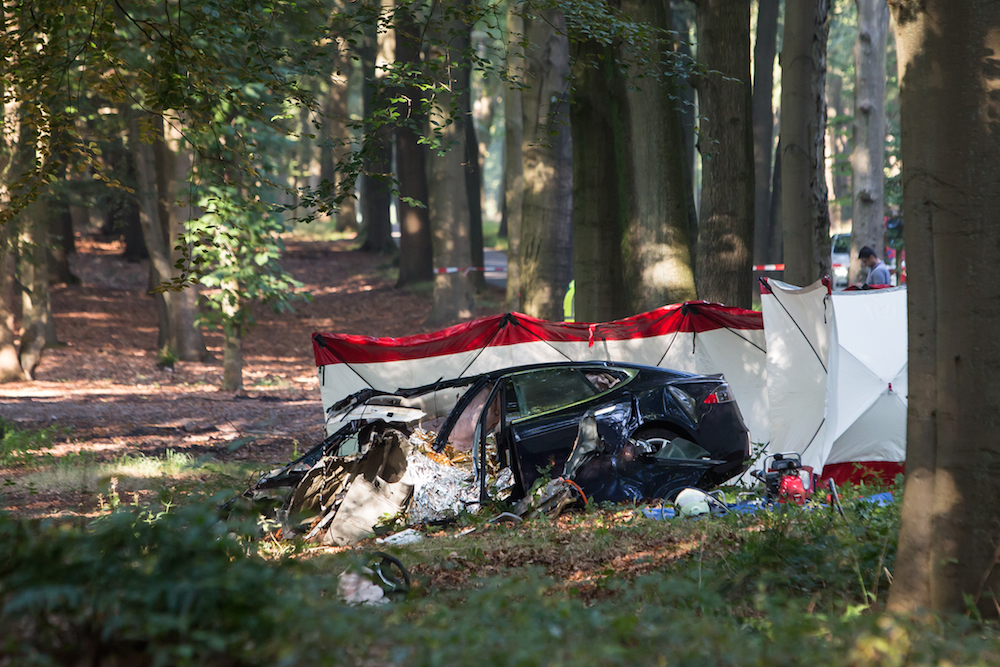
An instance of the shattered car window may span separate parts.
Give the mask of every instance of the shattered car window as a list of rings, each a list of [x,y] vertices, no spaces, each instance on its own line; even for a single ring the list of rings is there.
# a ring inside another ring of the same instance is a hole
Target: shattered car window
[[[655,454],[656,458],[663,459],[695,459],[710,458],[710,453],[693,442],[682,437],[677,437],[663,445]]]
[[[596,387],[599,392],[603,392],[611,389],[629,376],[626,373],[603,370],[585,370],[584,374],[588,381]]]
[[[596,387],[590,383],[581,371],[575,368],[558,368],[520,374],[513,377],[512,381],[519,406],[521,417],[531,416],[558,409],[587,399],[599,393]]]

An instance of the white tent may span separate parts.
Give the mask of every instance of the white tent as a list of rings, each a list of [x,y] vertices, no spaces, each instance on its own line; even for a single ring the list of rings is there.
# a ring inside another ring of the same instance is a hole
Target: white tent
[[[606,323],[548,322],[515,312],[467,322],[441,331],[399,338],[376,338],[344,334],[315,333],[313,339],[324,410],[356,391],[369,387],[388,392],[430,384],[442,379],[465,377],[508,367],[545,362],[607,360],[663,367],[691,373],[724,373],[755,443],[769,441],[763,321],[760,313],[703,302],[688,302],[664,307],[621,320]]]
[[[833,477],[839,482],[857,478],[865,469],[887,478],[901,471],[905,455],[907,389],[907,319],[905,286],[889,289],[831,291],[821,282],[801,288],[768,278],[762,279],[761,299],[767,350],[767,391],[770,408],[770,452],[800,452],[804,463],[826,477]]]

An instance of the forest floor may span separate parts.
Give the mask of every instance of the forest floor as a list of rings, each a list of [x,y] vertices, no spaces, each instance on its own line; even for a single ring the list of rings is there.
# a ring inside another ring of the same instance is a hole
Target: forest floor
[[[136,478],[119,488],[138,501],[163,489],[137,479],[171,472],[189,488],[210,477],[240,477],[284,462],[322,439],[322,411],[310,335],[316,331],[355,333],[376,336],[400,336],[432,330],[423,324],[431,305],[430,288],[396,289],[395,271],[387,258],[354,251],[354,240],[318,241],[289,238],[283,264],[313,298],[294,305],[294,312],[275,313],[266,307],[255,310],[257,322],[244,341],[244,394],[222,393],[221,333],[206,330],[207,347],[215,359],[205,363],[179,362],[169,371],[157,367],[157,316],[153,298],[147,293],[148,263],[130,263],[120,258],[121,244],[81,236],[71,265],[80,284],[53,286],[52,301],[60,347],[46,350],[34,381],[0,385],[0,417],[20,430],[43,431],[51,444],[30,460],[46,460],[47,473],[9,457],[0,464],[0,474],[5,480],[2,505],[14,514],[32,517],[94,515],[114,492],[120,478]],[[479,315],[498,313],[504,294],[490,286],[479,298]],[[216,467],[200,465],[210,460]]]

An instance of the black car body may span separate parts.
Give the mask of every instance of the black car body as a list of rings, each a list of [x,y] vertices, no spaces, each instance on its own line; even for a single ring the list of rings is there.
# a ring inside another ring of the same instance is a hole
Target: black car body
[[[358,438],[362,450],[373,429],[392,423],[395,416],[412,424],[414,414],[436,421],[434,449],[439,452],[449,444],[472,452],[483,497],[496,491],[478,471],[509,468],[507,498],[521,498],[541,475],[560,476],[574,445],[582,418],[590,412],[596,418],[598,435],[602,443],[599,454],[581,467],[574,478],[590,500],[619,501],[659,498],[671,499],[685,487],[711,488],[748,469],[749,434],[728,384],[721,375],[696,375],[654,367],[598,361],[543,364],[513,368],[387,393],[364,389],[331,407],[331,419],[340,419],[345,425],[302,458],[262,478],[256,489],[293,485],[323,456],[336,454],[349,439]]]

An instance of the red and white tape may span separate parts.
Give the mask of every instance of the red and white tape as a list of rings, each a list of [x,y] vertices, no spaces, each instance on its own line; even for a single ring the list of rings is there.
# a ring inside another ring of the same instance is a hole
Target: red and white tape
[[[506,273],[506,267],[498,266],[485,266],[483,267],[442,267],[433,269],[435,274],[441,274],[462,273],[463,275],[467,275],[472,272],[487,272]]]
[[[761,265],[754,265],[753,268],[754,271],[783,271],[786,265],[782,264],[763,264]]]

